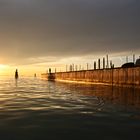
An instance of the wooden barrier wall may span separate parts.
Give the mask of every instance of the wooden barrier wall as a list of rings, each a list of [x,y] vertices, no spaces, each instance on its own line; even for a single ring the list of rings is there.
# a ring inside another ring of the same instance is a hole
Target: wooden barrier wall
[[[57,80],[61,80],[78,81],[86,82],[101,83],[117,85],[133,85],[140,86],[140,67],[135,67],[133,68],[119,68],[109,69],[91,70],[76,71],[70,72],[62,72],[54,73],[56,81]],[[44,74],[43,78],[45,75],[47,78],[47,74]]]

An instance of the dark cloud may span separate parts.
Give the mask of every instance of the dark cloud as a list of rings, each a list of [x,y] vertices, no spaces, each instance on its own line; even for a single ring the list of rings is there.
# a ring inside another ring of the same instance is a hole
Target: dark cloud
[[[15,62],[16,64],[17,59],[27,60],[31,58],[35,58],[53,56],[58,57],[73,56],[77,56],[95,54],[123,52],[135,51],[139,51],[140,41],[140,17],[140,1],[138,0],[93,0],[38,0],[0,0],[0,56],[6,59],[4,61]]]

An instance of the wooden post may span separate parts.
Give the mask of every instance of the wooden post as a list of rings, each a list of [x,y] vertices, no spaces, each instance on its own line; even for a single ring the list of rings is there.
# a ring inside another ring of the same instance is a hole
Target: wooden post
[[[135,54],[133,54],[133,62],[135,65]]]
[[[109,68],[109,62],[108,55],[106,55],[107,60],[107,64],[106,68]]]
[[[72,71],[74,71],[74,64],[72,64]]]
[[[87,62],[87,71],[89,67],[88,63]]]
[[[110,62],[110,68],[112,68],[112,59]]]
[[[103,58],[103,69],[105,69],[105,58]]]
[[[94,62],[94,70],[96,70],[96,62]]]
[[[98,59],[98,69],[100,69],[100,59]]]
[[[70,71],[72,71],[72,65],[70,65]]]

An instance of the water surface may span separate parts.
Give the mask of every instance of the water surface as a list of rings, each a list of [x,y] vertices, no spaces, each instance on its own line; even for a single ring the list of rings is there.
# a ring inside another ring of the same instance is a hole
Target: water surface
[[[5,77],[0,78],[0,138],[4,140],[19,140],[46,139],[91,139],[124,140],[139,138],[140,126],[140,94],[139,89],[131,88],[114,88],[106,86],[88,85],[69,83],[49,82],[45,80],[37,78],[21,78],[17,80],[11,78]]]

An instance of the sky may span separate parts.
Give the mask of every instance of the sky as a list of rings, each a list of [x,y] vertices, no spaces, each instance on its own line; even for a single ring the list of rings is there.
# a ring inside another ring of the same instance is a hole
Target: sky
[[[111,59],[113,59],[115,64],[123,63],[125,59],[124,56],[135,54],[139,57],[140,53],[140,0],[0,0],[0,68],[2,72],[8,73],[12,72],[15,68],[19,68],[23,73],[27,73],[30,71],[31,74],[35,72],[41,73],[50,67],[54,68],[56,67],[60,71],[67,64],[74,63],[83,65],[88,62],[92,65],[93,61],[109,54]]]

